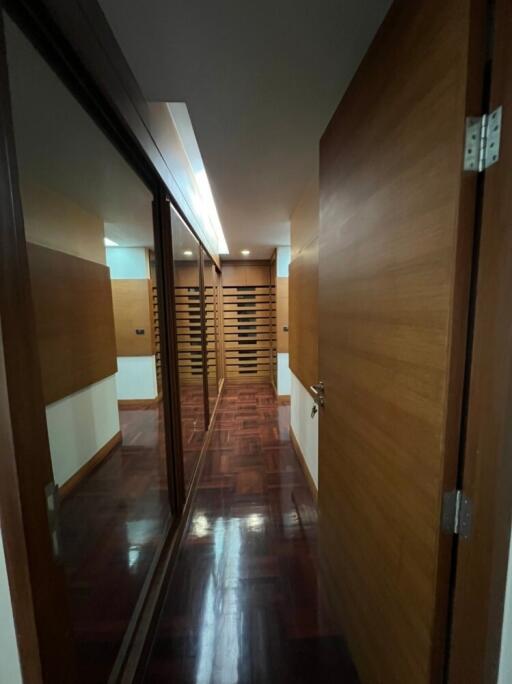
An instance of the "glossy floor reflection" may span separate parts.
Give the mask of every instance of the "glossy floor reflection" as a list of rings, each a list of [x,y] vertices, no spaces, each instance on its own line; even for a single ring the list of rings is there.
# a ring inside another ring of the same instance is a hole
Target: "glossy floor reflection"
[[[62,503],[60,516],[64,562],[68,583],[68,595],[78,663],[77,671],[83,684],[105,684],[107,680],[152,561],[162,538],[169,514],[161,405],[153,408],[119,411],[123,441]]]
[[[167,595],[145,681],[149,683],[204,684],[356,684],[357,678],[343,642],[329,618],[322,600],[318,580],[316,544],[316,509],[288,437],[289,407],[277,405],[271,385],[252,385],[226,387],[219,411],[192,513],[191,521]]]
[[[182,379],[180,386],[181,423],[182,431],[183,453],[183,460],[185,487],[188,489],[194,473],[201,451],[206,434],[205,423],[204,396],[202,383],[188,383]]]

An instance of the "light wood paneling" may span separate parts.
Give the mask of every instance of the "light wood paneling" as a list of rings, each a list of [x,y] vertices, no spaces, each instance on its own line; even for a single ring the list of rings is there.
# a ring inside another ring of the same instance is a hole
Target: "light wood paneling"
[[[319,223],[319,190],[318,169],[316,169],[315,176],[306,187],[303,192],[297,206],[291,216],[291,256],[292,260],[309,244],[318,237]]]
[[[21,190],[26,238],[28,242],[102,264],[106,264],[106,255],[104,241],[104,220],[99,216],[91,213],[68,197],[49,188],[28,182],[21,185]]]
[[[222,264],[222,282],[223,286],[243,286],[247,285],[258,286],[269,285],[269,261],[224,261]]]
[[[115,327],[117,356],[149,356],[155,354],[154,336],[155,332],[152,318],[153,296],[155,296],[155,306],[157,305],[156,298],[156,290],[154,294],[149,279],[113,279],[112,284],[112,291]],[[144,331],[139,335],[137,331]]]
[[[467,66],[475,67],[472,13],[477,3],[466,0],[405,0],[394,3],[320,142],[319,348],[320,378],[325,382],[325,404],[320,416],[319,487],[321,555],[333,603],[340,618],[363,684],[428,684],[442,682],[453,538],[440,532],[442,492],[455,486],[458,461],[476,183],[474,174],[462,174],[465,116],[480,109],[482,81],[473,87]]]
[[[29,265],[45,403],[49,404],[115,373],[117,369],[112,297],[109,270],[106,266],[32,244],[28,244]]]
[[[289,322],[290,329],[289,336],[289,357],[290,369],[306,388],[319,381],[318,360],[318,239],[316,238],[299,253],[290,264],[289,275],[290,301]]]

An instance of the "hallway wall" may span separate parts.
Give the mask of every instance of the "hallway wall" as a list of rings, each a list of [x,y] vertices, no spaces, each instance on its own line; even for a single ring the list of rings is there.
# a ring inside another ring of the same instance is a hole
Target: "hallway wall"
[[[116,376],[117,398],[122,401],[156,399],[158,392],[155,355],[123,356],[118,347],[118,372]],[[140,281],[144,280],[149,281],[150,273],[148,249],[140,247],[106,247],[106,258],[112,280]],[[147,318],[150,319],[149,296],[147,306]],[[151,336],[151,331],[146,329],[146,336]]]
[[[53,469],[56,483],[61,485],[73,475],[109,441],[120,430],[117,406],[115,376],[114,374],[46,406],[46,414]],[[85,210],[70,199],[48,188],[27,183],[22,183],[23,211],[27,241],[61,252],[102,264],[106,263],[103,222],[101,218]]]
[[[318,489],[318,414],[311,417],[312,408],[314,404],[312,397],[308,390],[309,385],[318,381],[317,336],[317,302],[316,297],[317,263],[319,220],[319,192],[318,173],[316,169],[314,176],[304,191],[291,218],[291,257],[289,287],[290,313],[291,422],[291,429],[299,445],[312,478]],[[307,288],[308,297],[303,296],[302,288]],[[307,271],[302,270],[305,263]],[[315,282],[309,283],[310,278]]]
[[[509,555],[506,592],[501,642],[501,649],[498,684],[509,684],[512,680],[512,539],[511,542]]]
[[[12,608],[10,590],[8,581],[2,535],[0,530],[0,639],[0,684],[22,684],[22,680],[20,664]]]
[[[291,250],[290,246],[278,246],[276,250],[276,336],[277,358],[277,392],[280,397],[290,397],[291,391],[291,375],[289,367],[289,334],[286,329],[289,325],[289,266],[291,258]]]

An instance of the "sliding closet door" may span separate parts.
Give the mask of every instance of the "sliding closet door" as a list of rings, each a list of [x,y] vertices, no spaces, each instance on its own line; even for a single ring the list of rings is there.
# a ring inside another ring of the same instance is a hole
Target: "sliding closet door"
[[[139,603],[168,528],[170,515],[167,463],[169,456],[159,358],[161,301],[153,255],[154,241],[152,193],[9,18],[5,18],[7,50],[17,160],[35,326],[53,476],[47,488],[54,551],[64,566],[67,580],[67,597],[77,661],[76,682],[105,684],[113,670],[129,626],[136,618]]]
[[[171,209],[171,222],[174,268],[174,277],[177,339],[183,456],[184,487],[188,490],[195,471],[205,438],[208,418],[204,377],[206,366],[205,357],[205,339],[204,332],[200,244],[172,206]]]

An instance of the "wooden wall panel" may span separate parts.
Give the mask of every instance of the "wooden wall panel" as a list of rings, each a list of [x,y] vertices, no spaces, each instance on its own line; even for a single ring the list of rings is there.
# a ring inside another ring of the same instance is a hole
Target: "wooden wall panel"
[[[318,358],[318,238],[316,238],[296,256],[290,264],[289,275],[290,302],[289,321],[289,359],[290,369],[306,388],[319,381]]]
[[[430,684],[444,682],[446,635],[454,539],[440,529],[443,494],[456,486],[467,339],[467,323],[475,213],[476,174],[463,173],[465,116],[480,111],[483,87],[483,35],[486,25],[472,0],[399,0],[394,3],[320,142],[319,339],[320,378],[325,382],[325,405],[319,412],[319,528],[321,557],[330,588],[329,597],[341,620],[362,684]]]
[[[52,403],[106,377],[113,375],[117,370],[112,294],[109,270],[106,266],[29,243],[28,250],[31,282],[45,403]]]
[[[153,294],[150,279],[113,279],[112,284],[112,292],[117,352],[117,356],[149,356],[155,354],[154,329],[152,314],[152,304]],[[137,331],[145,331],[138,335]]]
[[[260,286],[269,284],[269,272],[270,266],[268,261],[224,261],[222,264],[222,282],[223,286],[243,286],[247,285]]]
[[[314,177],[305,188],[302,194],[298,204],[291,217],[291,256],[292,260],[308,245],[318,236],[319,228],[319,189],[318,168]]]

